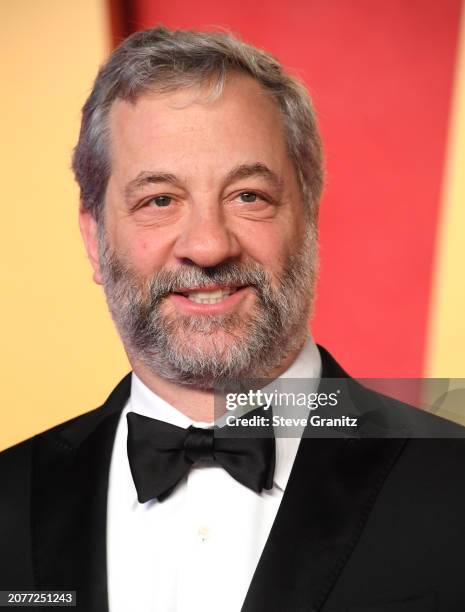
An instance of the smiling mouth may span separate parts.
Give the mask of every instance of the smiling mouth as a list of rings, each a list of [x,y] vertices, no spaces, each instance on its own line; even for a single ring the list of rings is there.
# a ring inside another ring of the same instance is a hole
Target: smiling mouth
[[[222,287],[210,289],[205,288],[199,289],[188,289],[174,292],[175,294],[184,296],[191,301],[200,304],[215,304],[236,292],[244,288],[240,286],[228,286],[226,287]]]

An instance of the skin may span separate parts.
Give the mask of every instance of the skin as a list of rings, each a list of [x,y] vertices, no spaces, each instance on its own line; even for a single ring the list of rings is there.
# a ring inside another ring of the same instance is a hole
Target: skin
[[[282,262],[303,240],[305,227],[303,206],[295,171],[287,153],[282,119],[277,106],[252,78],[242,75],[229,76],[223,94],[212,102],[205,91],[181,90],[171,94],[142,96],[134,103],[117,100],[110,111],[110,138],[111,172],[105,199],[105,221],[108,243],[125,263],[143,279],[162,269],[175,270],[180,264],[210,268],[226,261],[255,262],[265,267],[275,283],[282,269]],[[209,422],[213,420],[213,396],[211,392],[175,384],[151,372],[125,347],[133,370],[149,388],[193,420]],[[80,228],[97,283],[102,284],[98,254],[97,225],[93,215],[80,207]],[[218,314],[233,309],[246,320],[256,298],[254,289],[246,287],[234,298],[214,306]],[[208,316],[209,309],[171,295],[162,304],[163,309],[193,316]],[[295,359],[305,339],[306,329],[302,329],[302,339],[297,350],[287,356],[278,368],[266,374],[272,378],[279,376]],[[196,343],[204,352],[209,350],[210,338],[192,332],[186,341]],[[246,333],[245,325],[238,328],[238,333]],[[230,336],[224,336],[223,342],[232,341]]]

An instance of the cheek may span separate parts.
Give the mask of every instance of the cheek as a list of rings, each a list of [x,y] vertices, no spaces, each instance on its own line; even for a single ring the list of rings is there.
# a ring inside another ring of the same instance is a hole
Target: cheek
[[[249,227],[247,232],[243,232],[241,241],[244,250],[248,256],[262,265],[273,274],[281,268],[283,262],[292,251],[296,238],[290,230],[289,226],[270,222],[272,223],[264,223],[259,227],[255,226]]]
[[[131,229],[127,229],[120,228],[115,237],[115,248],[120,255],[132,269],[136,270],[143,275],[150,274],[164,266],[169,256],[170,247],[166,236],[162,233],[155,235],[151,232]]]

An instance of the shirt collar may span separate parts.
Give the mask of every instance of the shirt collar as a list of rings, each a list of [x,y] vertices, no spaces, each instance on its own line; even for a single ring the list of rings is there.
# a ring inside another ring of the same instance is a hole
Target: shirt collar
[[[277,381],[274,381],[273,386],[281,380],[288,379],[297,379],[300,381],[305,381],[305,390],[307,394],[316,391],[321,376],[322,364],[320,354],[316,345],[309,334],[298,356],[285,372],[283,372]],[[274,478],[275,484],[283,491],[285,490],[295,459],[301,438],[300,436],[284,437],[281,435],[276,435],[276,462]]]
[[[191,425],[198,427],[209,427],[212,423],[195,422],[160,397],[146,386],[133,371],[131,390],[128,409],[139,414],[166,422],[179,427],[187,428]],[[273,383],[283,379],[298,379],[307,381],[308,391],[316,390],[321,376],[321,358],[317,346],[309,334],[300,352],[292,364]],[[284,491],[289,478],[300,441],[300,437],[286,437],[276,436],[276,462],[274,478],[274,482],[280,489]]]

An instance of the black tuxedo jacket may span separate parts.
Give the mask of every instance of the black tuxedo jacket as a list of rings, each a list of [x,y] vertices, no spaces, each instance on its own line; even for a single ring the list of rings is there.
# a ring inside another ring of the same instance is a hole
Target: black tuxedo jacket
[[[277,515],[242,608],[243,612],[311,612],[463,612],[465,608],[465,441],[461,439],[379,439],[303,439]],[[116,426],[130,391],[130,376],[125,377],[101,407],[0,453],[0,590],[76,590],[79,612],[107,612],[106,539],[106,505],[109,467]],[[323,377],[347,378],[346,374],[322,347]],[[357,385],[358,400],[369,404],[377,400],[373,393]],[[234,575],[232,571],[230,588],[234,590]]]

